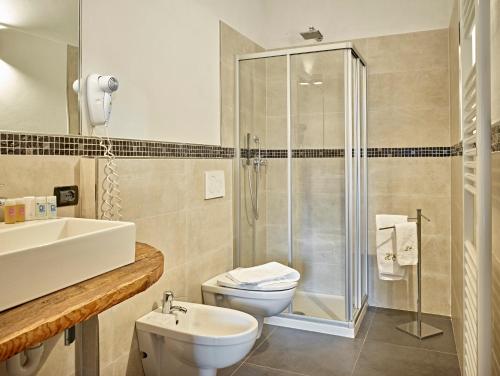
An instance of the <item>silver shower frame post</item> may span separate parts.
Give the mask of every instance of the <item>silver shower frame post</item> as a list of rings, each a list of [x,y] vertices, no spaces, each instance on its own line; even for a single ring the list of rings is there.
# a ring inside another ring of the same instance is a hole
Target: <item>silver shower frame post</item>
[[[442,334],[443,334],[443,331],[423,322],[422,319],[422,219],[423,217],[430,221],[429,219],[422,214],[422,209],[417,209],[417,218],[416,216],[417,230],[418,256],[417,273],[418,286],[417,309],[417,320],[397,326],[398,330],[405,332],[421,340],[427,338]]]

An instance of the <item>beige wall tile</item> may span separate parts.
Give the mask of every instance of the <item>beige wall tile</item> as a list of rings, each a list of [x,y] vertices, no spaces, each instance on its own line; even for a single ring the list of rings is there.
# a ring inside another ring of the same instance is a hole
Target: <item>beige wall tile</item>
[[[450,220],[451,205],[450,200],[451,190],[450,185],[450,158],[371,158],[369,162],[369,212],[370,250],[369,283],[371,287],[369,300],[372,305],[402,309],[415,309],[416,295],[416,276],[413,269],[405,281],[392,282],[380,281],[377,273],[375,242],[375,215],[380,213],[389,214],[404,214],[415,217],[417,207],[423,209],[424,214],[432,219],[430,223],[423,222],[423,279],[423,311],[450,316],[451,297],[450,292],[450,231],[451,227]],[[434,289],[433,284],[440,287]]]
[[[442,30],[436,30],[378,37],[359,40],[354,41],[355,46],[358,48],[367,62],[371,74],[378,74],[390,72],[397,72],[418,71],[432,69],[448,69],[448,29]]]
[[[134,326],[135,320],[161,304],[162,291],[170,289],[182,300],[201,302],[201,283],[210,278],[231,268],[233,252],[232,215],[232,160],[136,159],[119,159],[118,164],[124,211],[128,219],[136,223],[138,240],[152,245],[163,252],[165,257],[165,272],[161,279],[147,291],[117,306],[101,315],[101,324],[100,339],[102,359],[102,370],[104,374],[127,374],[134,375],[142,371]],[[226,186],[226,196],[220,199],[204,200],[204,173],[208,170],[225,170]],[[103,161],[100,161],[99,180],[103,179],[102,170]]]
[[[53,194],[54,187],[59,186],[75,185],[79,180],[79,157],[37,156],[22,156],[0,155],[0,184],[6,185],[0,188],[0,197],[12,197],[10,198],[29,196],[48,196]],[[78,212],[78,208],[71,206],[58,209],[58,215],[63,217],[67,216],[74,217]]]
[[[235,66],[235,56],[240,54],[263,51],[263,48],[223,22],[220,22],[220,62],[221,66],[220,70],[221,74],[221,144],[224,146],[234,146],[235,108],[234,110],[235,96],[235,76],[234,72]],[[263,80],[263,74],[265,70],[265,64],[263,61],[258,68],[262,70],[260,74]]]
[[[438,106],[420,107],[411,105],[403,107],[391,107],[379,108],[368,106],[368,147],[403,147],[426,146],[448,146],[450,141],[449,116],[449,108],[446,106]]]

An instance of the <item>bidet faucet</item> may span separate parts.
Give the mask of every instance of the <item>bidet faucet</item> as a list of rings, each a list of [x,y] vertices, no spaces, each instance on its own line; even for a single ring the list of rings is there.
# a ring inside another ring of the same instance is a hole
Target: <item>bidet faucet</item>
[[[187,309],[185,307],[179,306],[174,306],[172,305],[174,297],[174,293],[171,291],[165,291],[163,296],[162,309],[162,313],[166,314],[170,314],[174,312],[175,311],[179,311],[183,313],[187,313]]]

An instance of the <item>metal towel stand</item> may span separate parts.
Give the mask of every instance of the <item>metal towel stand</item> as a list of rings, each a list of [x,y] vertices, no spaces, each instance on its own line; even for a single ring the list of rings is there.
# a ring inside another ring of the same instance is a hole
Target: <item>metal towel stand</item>
[[[443,331],[423,322],[422,317],[421,300],[422,302],[422,254],[421,250],[422,246],[421,236],[422,222],[422,218],[423,218],[430,222],[429,218],[422,214],[422,209],[417,209],[417,218],[407,218],[410,220],[415,220],[417,224],[418,259],[417,270],[418,289],[417,308],[417,320],[397,326],[398,330],[405,332],[421,340],[427,338],[438,335],[443,334]],[[395,229],[395,226],[385,227],[379,228],[379,230],[390,229]]]

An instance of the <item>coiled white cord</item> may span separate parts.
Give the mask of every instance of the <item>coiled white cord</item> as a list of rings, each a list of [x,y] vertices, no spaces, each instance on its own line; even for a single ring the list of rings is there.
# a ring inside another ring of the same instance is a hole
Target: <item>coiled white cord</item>
[[[101,136],[97,135],[101,147],[104,151],[104,157],[107,159],[104,167],[104,178],[101,186],[103,191],[101,205],[101,219],[110,220],[122,220],[121,209],[122,209],[119,185],[119,175],[117,171],[117,166],[115,162],[116,157],[115,156],[112,149],[112,143],[109,137],[107,124],[105,124],[106,139],[103,139]]]

